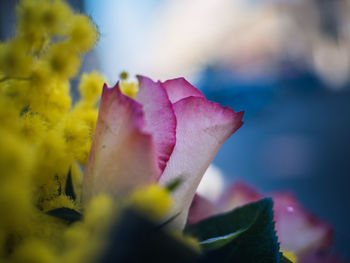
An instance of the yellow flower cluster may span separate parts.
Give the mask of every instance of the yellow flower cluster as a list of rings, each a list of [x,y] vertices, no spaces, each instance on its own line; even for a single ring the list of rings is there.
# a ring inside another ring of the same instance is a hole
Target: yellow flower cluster
[[[13,38],[6,42],[0,44],[0,235],[0,262],[73,262],[91,262],[103,246],[103,236],[118,212],[126,204],[157,220],[164,220],[172,204],[171,196],[166,189],[156,185],[137,191],[119,207],[108,196],[98,196],[83,208],[80,199],[82,176],[82,167],[86,163],[96,125],[98,100],[105,80],[99,73],[82,74],[78,87],[80,100],[72,102],[70,80],[77,75],[83,54],[91,49],[97,41],[98,32],[95,26],[87,16],[75,13],[63,0],[21,0],[17,7],[17,30]],[[83,213],[83,220],[70,225],[64,220],[46,213],[63,207]],[[125,76],[120,85],[123,93],[134,98],[138,90],[137,83],[129,82]],[[68,179],[72,181],[76,199],[67,193]]]
[[[0,213],[0,262],[60,262],[58,255],[63,255],[67,262],[87,262],[74,259],[73,247],[88,244],[81,238],[77,245],[67,247],[66,235],[71,235],[78,226],[71,227],[63,220],[44,214],[47,211],[63,207],[81,211],[79,196],[82,174],[80,166],[85,164],[91,144],[97,118],[97,103],[105,80],[99,73],[93,72],[82,76],[79,87],[81,99],[73,104],[70,94],[70,79],[78,73],[82,55],[93,47],[98,38],[98,32],[95,26],[87,16],[75,13],[63,0],[22,0],[17,7],[17,30],[13,38],[0,44]],[[90,217],[99,216],[99,211],[92,216],[88,216],[94,208],[86,211],[86,220],[81,224],[78,232],[87,234],[94,221],[100,219]],[[76,201],[64,194],[67,176],[70,170],[76,195]],[[103,206],[108,206],[107,198],[94,200]],[[103,216],[108,212],[102,210]]]
[[[51,231],[55,236],[51,234],[44,238],[42,234],[40,238],[34,236],[22,240],[16,248],[13,254],[5,261],[6,257],[0,258],[4,262],[18,262],[41,263],[54,263],[67,262],[71,263],[88,262],[93,262],[96,257],[105,245],[104,238],[109,227],[115,218],[115,203],[108,196],[98,196],[92,200],[90,204],[86,208],[86,212],[84,216],[84,220],[76,223],[69,227],[63,227],[56,222],[51,222],[45,226],[53,228],[56,231]],[[40,220],[48,220],[43,217]]]

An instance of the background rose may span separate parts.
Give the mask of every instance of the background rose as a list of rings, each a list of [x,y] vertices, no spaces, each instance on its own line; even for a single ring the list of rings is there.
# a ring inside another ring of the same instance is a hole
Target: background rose
[[[196,194],[191,205],[188,218],[188,224],[196,223],[208,217],[221,213],[230,211],[233,209],[259,200],[265,196],[272,196],[274,203],[274,220],[276,223],[276,228],[278,237],[281,247],[284,251],[293,251],[297,257],[299,262],[320,262],[339,263],[343,262],[337,255],[333,255],[331,250],[333,245],[333,230],[330,225],[307,210],[299,203],[292,193],[286,192],[281,192],[271,193],[267,195],[262,194],[252,187],[242,182],[237,182],[226,189],[222,194],[218,201],[214,202],[209,200],[202,196]]]

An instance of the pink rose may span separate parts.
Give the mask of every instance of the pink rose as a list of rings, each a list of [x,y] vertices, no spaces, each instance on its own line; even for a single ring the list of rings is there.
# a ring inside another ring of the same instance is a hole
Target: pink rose
[[[83,200],[86,201],[97,194],[102,193],[108,193],[116,199],[120,199],[138,187],[157,182],[164,186],[181,175],[183,181],[173,194],[174,200],[173,215],[180,213],[175,222],[181,227],[185,224],[189,208],[200,180],[222,144],[242,125],[243,112],[235,112],[227,107],[223,107],[216,103],[208,101],[200,91],[182,78],[175,79],[162,82],[154,82],[148,78],[139,76],[139,91],[134,99],[126,96],[121,93],[118,83],[112,89],[104,85],[95,134],[85,170],[83,184]]]

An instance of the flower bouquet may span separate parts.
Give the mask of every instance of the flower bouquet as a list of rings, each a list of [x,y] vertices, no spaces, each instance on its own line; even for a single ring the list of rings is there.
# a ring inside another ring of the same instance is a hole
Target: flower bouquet
[[[99,36],[96,26],[84,14],[75,14],[65,2],[60,0],[22,0],[17,7],[17,31],[12,39],[0,45],[0,210],[0,262],[284,262],[296,262],[296,256],[303,262],[321,262],[320,251],[329,251],[331,231],[327,224],[312,217],[290,196],[264,197],[244,184],[234,186],[225,192],[217,205],[195,193],[204,173],[220,147],[242,124],[243,113],[207,100],[202,93],[183,78],[155,82],[145,76],[137,76],[137,83],[129,81],[126,73],[121,74],[121,80],[110,89],[103,76],[96,72],[82,74],[78,88],[80,94],[79,99],[71,96],[70,79],[77,75],[82,55],[93,47]],[[339,262],[337,258],[328,258],[324,262]]]

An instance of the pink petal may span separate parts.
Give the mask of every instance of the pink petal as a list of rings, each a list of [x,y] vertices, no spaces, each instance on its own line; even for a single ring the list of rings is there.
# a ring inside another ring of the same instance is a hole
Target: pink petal
[[[162,84],[165,89],[166,90],[170,100],[173,104],[180,100],[184,98],[192,96],[205,98],[204,97],[204,95],[195,87],[183,78],[178,78],[174,79],[168,80],[163,83]]]
[[[152,136],[142,131],[144,124],[144,119],[141,105],[132,99],[122,94],[117,83],[114,88],[110,89],[105,85],[103,89],[98,119],[95,133],[84,175],[83,184],[83,198],[85,202],[98,193],[105,193],[113,196],[117,199],[122,197],[139,186],[155,182],[159,172]]]
[[[145,117],[146,124],[143,129],[147,133],[152,134],[155,144],[159,167],[162,172],[165,169],[166,165],[174,148],[176,140],[176,118],[170,101],[166,92],[160,82],[154,82],[150,79],[142,76],[138,76],[139,84],[139,92],[137,93],[136,100],[142,104]]]
[[[274,219],[276,223],[277,234],[282,248],[287,251],[293,251],[298,256],[299,256],[310,250],[317,249],[328,249],[332,243],[332,229],[327,223],[317,218],[309,212],[308,213],[290,193],[276,193],[271,195],[274,201]],[[228,211],[237,207],[257,200],[263,197],[263,196],[253,188],[241,182],[239,182],[228,188],[220,199],[220,205],[224,211]]]
[[[183,179],[182,185],[173,194],[175,200],[173,208],[174,214],[181,213],[177,218],[176,224],[180,227],[184,227],[189,208],[199,183],[204,173],[215,156],[220,147],[224,142],[232,134],[244,123],[241,120],[243,116],[243,112],[236,113],[231,109],[227,107],[223,107],[216,103],[207,101],[205,98],[197,97],[189,97],[176,102],[173,106],[177,120],[176,137],[176,145],[165,170],[160,179],[160,184],[165,185],[181,175]]]
[[[280,193],[272,195],[274,202],[274,216],[276,223],[277,232],[281,246],[285,250],[290,250],[299,255],[313,249],[328,248],[332,245],[332,240],[333,232],[331,227],[325,222],[319,219],[309,212],[304,209],[297,201],[292,194],[284,193]]]
[[[190,208],[187,221],[188,224],[193,224],[198,222],[206,218],[219,213],[220,211],[218,207],[210,201],[207,199],[197,194],[194,197],[192,202]]]
[[[230,211],[235,208],[239,206],[242,206],[248,204],[248,203],[257,201],[263,197],[261,194],[252,187],[242,182],[236,182],[236,183],[228,187],[225,191],[220,198],[219,203],[223,211]]]

